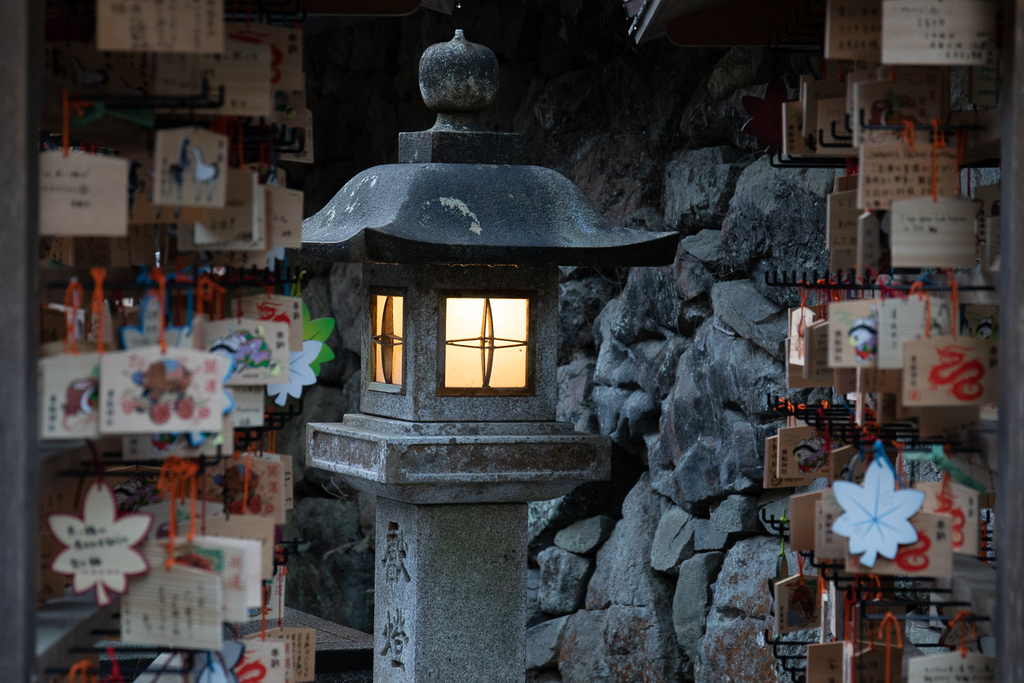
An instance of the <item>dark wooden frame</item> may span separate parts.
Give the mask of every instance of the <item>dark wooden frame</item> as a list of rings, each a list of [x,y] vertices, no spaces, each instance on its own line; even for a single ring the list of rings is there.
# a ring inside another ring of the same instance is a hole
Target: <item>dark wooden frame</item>
[[[405,288],[371,286],[368,291],[369,300],[368,305],[369,315],[369,357],[367,361],[367,390],[400,395],[406,394],[406,386],[409,344],[406,335],[408,318],[407,313],[408,294]],[[402,357],[402,384],[388,384],[375,381],[375,358],[373,332],[377,311],[375,299],[377,295],[399,297],[403,300],[402,323],[403,330]]]
[[[39,60],[43,5],[39,0],[5,0],[0,3],[0,83],[5,97],[0,98],[0,118],[5,124],[3,141],[0,145],[0,219],[0,288],[5,302],[0,308],[0,376],[9,402],[0,413],[0,521],[0,564],[3,568],[0,597],[4,617],[0,622],[0,681],[30,681],[36,665],[35,640],[38,552],[38,475],[40,454],[37,447],[37,407],[36,384],[38,341],[38,308],[39,78]]]
[[[489,290],[438,290],[437,348],[437,364],[436,395],[448,397],[497,396],[533,396],[536,392],[535,349],[537,324],[535,303],[539,293],[534,290]],[[519,388],[453,388],[444,385],[446,341],[445,337],[446,303],[449,298],[525,299],[527,303],[527,315],[526,364],[526,386]]]

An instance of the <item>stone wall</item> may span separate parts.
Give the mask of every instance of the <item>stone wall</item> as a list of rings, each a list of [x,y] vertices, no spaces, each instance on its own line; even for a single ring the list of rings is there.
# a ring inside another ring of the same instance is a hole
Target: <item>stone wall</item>
[[[317,132],[315,166],[289,165],[289,184],[306,189],[306,215],[316,212],[353,174],[369,166],[396,161],[398,131],[428,128],[433,118],[419,98],[416,80],[418,54],[463,27],[469,40],[490,45],[501,61],[500,99],[484,120],[493,128],[522,134],[524,162],[552,167],[570,177],[611,220],[649,230],[678,230],[683,236],[673,265],[656,269],[563,268],[560,287],[559,416],[582,430],[609,434],[615,445],[612,481],[584,486],[561,499],[530,506],[531,557],[528,656],[532,681],[595,683],[607,681],[770,681],[778,674],[763,635],[771,605],[764,581],[774,573],[778,545],[758,519],[759,508],[781,497],[760,490],[764,438],[778,426],[765,418],[766,393],[786,391],[781,360],[785,308],[794,294],[764,286],[764,273],[771,268],[821,267],[825,198],[835,174],[827,170],[775,170],[740,130],[746,118],[740,98],[760,95],[771,76],[780,74],[792,90],[804,66],[799,60],[762,51],[678,49],[664,40],[636,47],[628,38],[622,4],[613,0],[481,0],[464,3],[453,18],[427,11],[399,19],[356,20],[308,27],[306,53],[309,99]],[[326,475],[299,467],[297,508],[291,533],[303,533],[309,543],[289,571],[288,603],[369,632],[373,613],[373,501]],[[339,323],[330,343],[339,353],[305,401],[306,420],[336,421],[358,401],[358,265],[307,265],[312,276],[303,293],[314,317],[332,315]],[[301,458],[304,452],[302,423],[280,438]]]

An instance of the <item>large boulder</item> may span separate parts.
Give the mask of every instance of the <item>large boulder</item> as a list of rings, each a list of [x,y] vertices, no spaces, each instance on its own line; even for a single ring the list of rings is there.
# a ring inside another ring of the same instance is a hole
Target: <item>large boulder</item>
[[[673,574],[678,573],[680,564],[692,557],[694,552],[694,530],[696,525],[691,523],[694,519],[692,515],[676,506],[672,506],[662,515],[653,539],[651,549],[651,567],[657,571]]]
[[[725,216],[736,183],[745,164],[740,161],[745,157],[743,151],[730,147],[708,147],[699,149],[677,152],[666,166],[664,183],[665,221],[667,226],[685,233],[692,233],[706,227],[718,227]]]
[[[527,670],[547,668],[556,665],[558,660],[568,619],[566,615],[529,628],[526,634],[526,666]]]
[[[594,433],[599,432],[599,424],[592,396],[594,387],[595,357],[582,350],[575,353],[570,362],[557,368],[558,402],[556,409],[556,420],[572,423],[576,431]]]
[[[651,489],[649,476],[644,473],[623,502],[623,517],[597,555],[597,565],[588,589],[586,603],[588,610],[602,610],[612,604],[663,609],[671,600],[672,582],[651,568],[650,563],[652,541],[658,522],[669,505],[668,501]]]
[[[595,276],[582,279],[572,279],[559,284],[559,331],[560,335],[558,355],[559,363],[563,364],[569,362],[575,352],[594,345],[594,320],[607,303],[618,291],[618,285],[603,276]]]
[[[612,605],[608,609],[596,611],[581,611],[569,616],[559,655],[559,669],[565,683],[674,683],[681,680],[681,669],[678,650],[670,623],[666,623],[653,608]]]
[[[778,540],[765,536],[757,536],[739,541],[727,554],[713,586],[713,600],[707,622],[705,635],[701,638],[695,668],[696,683],[719,683],[723,681],[776,681],[775,659],[769,646],[764,644],[763,631],[771,625],[770,615],[771,599],[765,582],[775,575]],[[796,556],[789,552],[787,559],[790,567],[796,567]]]
[[[652,481],[655,489],[689,511],[704,514],[710,504],[732,494],[759,489],[763,474],[763,443],[773,426],[762,424],[766,394],[778,392],[785,385],[782,364],[753,343],[720,326],[713,319],[701,325],[691,345],[679,360],[673,389],[663,403],[659,434],[653,439],[648,452]]]
[[[741,536],[750,535],[761,531],[762,524],[758,516],[758,499],[753,497],[735,494],[730,496],[711,510],[710,523],[716,529],[727,534],[734,539]]]
[[[783,351],[783,343],[787,334],[787,314],[785,310],[762,295],[751,280],[735,280],[715,284],[711,290],[712,304],[718,321],[754,343],[779,360],[784,360]]]
[[[595,552],[610,536],[616,524],[616,520],[606,516],[598,515],[575,523],[558,532],[555,536],[554,541],[555,545],[570,552],[582,555],[588,555]]]
[[[677,641],[682,652],[690,661],[696,661],[699,651],[700,639],[704,634],[707,615],[711,605],[712,595],[711,586],[715,581],[722,566],[725,556],[722,552],[709,552],[699,554],[683,562],[678,569],[679,576],[673,601],[673,620]]]
[[[732,267],[750,272],[753,282],[765,295],[774,300],[792,303],[797,295],[789,288],[771,288],[764,284],[765,273],[770,270],[822,270],[828,267],[825,239],[826,197],[832,190],[836,173],[830,169],[773,169],[766,156],[746,167],[740,177],[722,228],[723,246]]]
[[[593,559],[574,554],[555,545],[539,553],[538,558],[541,575],[541,581],[539,595],[539,605],[544,612],[553,615],[565,615],[575,611],[580,607],[587,589],[587,584],[593,565]]]

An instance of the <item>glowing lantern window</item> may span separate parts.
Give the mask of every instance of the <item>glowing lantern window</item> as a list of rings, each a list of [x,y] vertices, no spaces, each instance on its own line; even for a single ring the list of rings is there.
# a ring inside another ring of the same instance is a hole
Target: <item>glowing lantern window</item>
[[[403,376],[403,296],[380,293],[371,293],[372,320],[371,341],[371,384],[369,388],[384,391],[397,391],[401,388]]]
[[[533,375],[531,366],[530,313],[530,298],[466,297],[450,297],[442,297],[442,327],[444,334],[443,369],[443,394],[495,394],[499,393],[528,394],[533,390]]]

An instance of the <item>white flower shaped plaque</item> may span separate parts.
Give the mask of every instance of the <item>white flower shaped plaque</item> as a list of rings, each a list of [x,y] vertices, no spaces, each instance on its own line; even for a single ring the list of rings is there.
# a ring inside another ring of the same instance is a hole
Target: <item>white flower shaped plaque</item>
[[[925,498],[924,492],[912,489],[896,490],[894,473],[875,458],[865,473],[863,485],[841,481],[833,482],[833,490],[836,500],[845,512],[833,523],[833,532],[849,539],[849,550],[851,554],[860,555],[859,562],[864,566],[873,567],[879,554],[888,559],[895,558],[899,545],[916,543],[919,534],[909,520],[923,505]]]
[[[73,577],[72,585],[75,593],[80,594],[95,588],[97,605],[103,606],[111,602],[110,592],[123,594],[127,586],[127,577],[146,573],[150,569],[146,559],[134,547],[146,537],[153,520],[152,514],[134,513],[118,517],[115,499],[111,490],[105,483],[97,482],[90,487],[85,498],[82,517],[65,514],[52,514],[47,519],[50,530],[65,547],[54,559],[51,568],[55,573]]]

